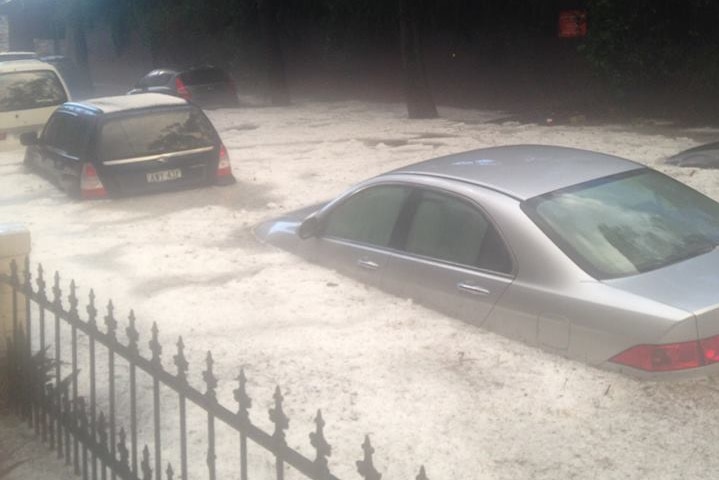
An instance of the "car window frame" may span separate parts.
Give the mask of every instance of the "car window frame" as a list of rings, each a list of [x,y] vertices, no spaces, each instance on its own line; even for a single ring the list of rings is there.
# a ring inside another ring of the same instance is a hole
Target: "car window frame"
[[[492,217],[476,200],[449,190],[427,185],[419,185],[415,183],[392,180],[363,186],[338,199],[327,206],[317,217],[320,223],[318,238],[348,243],[366,248],[370,248],[441,265],[453,268],[457,268],[511,279],[516,278],[518,267],[516,258],[505,236]],[[511,264],[510,272],[502,272],[479,267],[475,265],[462,264],[438,258],[425,256],[409,252],[405,248],[408,231],[404,232],[404,238],[401,237],[402,224],[408,228],[419,203],[423,190],[430,191],[455,198],[467,204],[482,216],[495,231],[500,241],[508,254]],[[387,246],[366,243],[344,238],[326,235],[326,224],[332,212],[338,207],[356,195],[370,188],[393,185],[407,187],[411,189],[397,217]]]
[[[459,268],[507,278],[516,278],[517,264],[515,256],[511,248],[504,235],[486,209],[481,206],[476,200],[452,191],[432,186],[416,185],[414,187],[415,192],[410,196],[411,208],[411,212],[407,212],[408,217],[406,221],[407,230],[404,234],[403,243],[394,245],[398,251],[407,256],[455,268]],[[510,272],[503,272],[481,267],[477,265],[469,265],[435,257],[427,256],[405,250],[409,232],[409,228],[419,205],[423,191],[426,191],[452,198],[466,205],[483,217],[489,226],[493,228],[499,240],[503,246],[509,258],[511,265]]]
[[[73,160],[79,160],[85,156],[93,134],[93,126],[86,117],[75,112],[71,112],[62,110],[58,110],[51,115],[43,129],[40,138],[39,144],[44,148],[54,153]],[[54,122],[61,120],[62,117],[72,118],[76,118],[85,125],[86,134],[78,151],[78,155],[74,155],[54,145],[47,143],[46,138],[48,130]]]
[[[318,218],[320,225],[318,236],[321,238],[344,242],[364,247],[382,250],[387,250],[391,251],[396,250],[392,247],[396,232],[399,220],[403,215],[414,192],[413,184],[398,182],[381,182],[363,186],[342,197],[337,201],[330,204],[327,209],[322,211]],[[390,233],[390,239],[388,245],[379,245],[341,237],[326,235],[327,223],[333,211],[345,203],[359,194],[373,188],[381,187],[394,186],[409,188],[409,193],[401,206],[396,220]]]

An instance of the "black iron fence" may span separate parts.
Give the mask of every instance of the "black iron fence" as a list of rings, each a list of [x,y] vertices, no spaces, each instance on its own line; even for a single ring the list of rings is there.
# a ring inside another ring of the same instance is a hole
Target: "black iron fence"
[[[118,325],[111,300],[103,317],[104,329],[100,330],[94,292],[90,289],[85,320],[81,318],[75,282],[71,282],[66,300],[69,307],[64,307],[59,273],[55,273],[49,296],[41,264],[33,280],[27,258],[23,271],[13,262],[10,275],[0,275],[0,283],[11,286],[12,337],[8,339],[7,384],[12,407],[42,439],[84,479],[171,480],[178,474],[182,480],[190,478],[188,466],[188,405],[200,407],[205,416],[206,444],[206,478],[217,479],[216,427],[219,422],[234,430],[239,441],[239,472],[221,476],[249,479],[248,440],[274,457],[274,476],[281,480],[290,469],[314,480],[336,480],[329,467],[330,446],[324,436],[325,423],[319,409],[314,420],[316,429],[308,435],[314,451],[314,461],[288,446],[284,436],[290,422],[283,410],[283,397],[279,386],[274,391],[274,406],[268,412],[275,431],[267,433],[252,423],[249,412],[253,402],[247,393],[245,372],[240,369],[237,388],[233,390],[237,408],[231,411],[217,400],[218,381],[213,371],[214,361],[211,352],[207,353],[203,373],[204,393],[188,383],[188,366],[182,338],[178,339],[173,359],[176,370],[174,374],[165,370],[161,361],[162,347],[159,341],[157,324],[153,323],[149,342],[150,360],[142,356],[139,348],[140,336],[133,311],[129,315],[124,344],[117,336]],[[382,477],[373,464],[374,450],[366,436],[362,446],[363,458],[356,462],[357,471],[364,480],[378,480]],[[142,429],[148,440],[143,443],[139,437],[138,401],[147,389],[152,391],[152,421]],[[163,435],[169,423],[173,426],[179,439],[179,449],[171,455],[176,462],[163,463]],[[176,394],[177,412],[171,419],[161,405],[161,388]],[[138,373],[147,375],[152,387],[138,392]],[[117,415],[118,400],[129,407],[129,415]],[[116,370],[120,364],[126,374],[119,385]],[[423,466],[415,479],[427,480]],[[105,368],[98,369],[98,360],[106,361]],[[80,368],[80,357],[87,370]]]

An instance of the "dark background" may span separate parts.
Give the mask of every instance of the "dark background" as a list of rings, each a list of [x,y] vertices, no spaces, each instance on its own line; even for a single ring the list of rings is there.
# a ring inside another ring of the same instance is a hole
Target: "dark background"
[[[94,57],[92,37],[102,30],[111,37],[114,58],[129,65],[141,58],[142,68],[213,63],[230,69],[245,92],[264,92],[279,105],[283,99],[274,95],[279,88],[287,98],[307,94],[326,99],[347,98],[384,101],[406,99],[407,85],[406,67],[413,52],[419,52],[431,99],[441,105],[502,109],[528,116],[563,116],[582,115],[603,120],[638,115],[671,117],[675,121],[716,123],[715,106],[719,81],[719,2],[712,0],[85,0],[23,0],[25,18],[19,20],[19,0],[15,0],[15,22],[26,21],[34,35],[65,40],[68,54],[99,78],[92,62],[107,62],[113,59]],[[588,30],[585,38],[558,38],[559,12],[569,9],[586,10]],[[402,50],[408,38],[401,35],[403,20],[405,25],[416,25],[420,49]],[[15,38],[16,48],[29,40]]]

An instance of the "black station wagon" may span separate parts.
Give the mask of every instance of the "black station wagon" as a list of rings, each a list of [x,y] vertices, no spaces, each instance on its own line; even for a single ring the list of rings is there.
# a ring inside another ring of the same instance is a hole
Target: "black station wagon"
[[[173,189],[234,182],[228,154],[216,130],[201,109],[180,98],[157,94],[97,98],[80,103],[69,102],[62,105],[52,114],[39,137],[34,133],[24,134],[20,139],[27,147],[24,164],[47,177],[71,195],[86,199],[147,193]]]

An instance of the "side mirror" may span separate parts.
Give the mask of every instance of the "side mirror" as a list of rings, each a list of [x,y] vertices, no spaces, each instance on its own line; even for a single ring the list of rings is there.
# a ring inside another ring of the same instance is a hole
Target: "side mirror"
[[[318,236],[320,229],[320,223],[318,219],[315,214],[311,214],[301,223],[297,231],[298,236],[302,239],[307,239],[313,237]]]
[[[38,137],[37,132],[33,131],[34,132],[30,132],[22,133],[20,136],[20,143],[24,146],[38,145]]]

